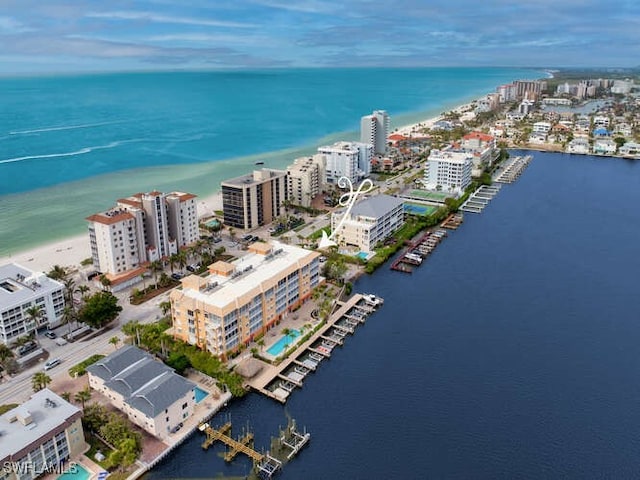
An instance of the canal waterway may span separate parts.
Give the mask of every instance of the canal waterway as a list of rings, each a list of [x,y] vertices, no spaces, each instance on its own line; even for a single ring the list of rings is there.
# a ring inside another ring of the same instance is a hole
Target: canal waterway
[[[256,447],[268,447],[269,438],[290,415],[313,434],[310,444],[277,477],[283,479],[421,479],[640,478],[640,303],[637,296],[640,267],[640,161],[534,152],[534,159],[516,183],[504,186],[481,215],[465,214],[465,220],[412,275],[390,271],[386,265],[373,275],[360,278],[354,290],[383,296],[386,304],[362,326],[292,394],[286,406],[255,394],[231,403],[213,423],[223,423],[229,414],[237,436],[247,424],[256,434]],[[222,447],[201,451],[202,437],[196,434],[148,475],[149,479],[202,478],[248,474],[251,463],[241,458],[226,466],[218,454]]]

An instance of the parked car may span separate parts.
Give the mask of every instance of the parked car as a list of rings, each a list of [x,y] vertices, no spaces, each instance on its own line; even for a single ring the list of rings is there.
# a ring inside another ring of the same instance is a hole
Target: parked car
[[[49,370],[53,368],[61,363],[61,360],[57,358],[56,359],[50,360],[45,363],[44,368],[45,371]]]
[[[31,341],[23,345],[18,348],[18,354],[22,356],[32,351],[37,349],[37,345],[35,342]]]
[[[222,238],[220,237],[214,237],[213,239],[213,243],[220,243],[222,240]]]
[[[57,336],[54,332],[50,331],[46,331],[44,334],[47,338],[53,339],[57,338]]]

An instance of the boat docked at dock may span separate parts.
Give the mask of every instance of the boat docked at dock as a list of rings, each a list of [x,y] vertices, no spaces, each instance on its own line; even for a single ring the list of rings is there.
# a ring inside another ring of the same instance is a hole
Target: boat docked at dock
[[[383,301],[383,299],[373,294],[364,294],[363,293],[362,298],[366,304],[375,307],[382,305]]]

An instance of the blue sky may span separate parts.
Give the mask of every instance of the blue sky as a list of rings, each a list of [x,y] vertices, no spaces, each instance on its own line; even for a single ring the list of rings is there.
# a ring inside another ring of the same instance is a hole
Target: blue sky
[[[482,1],[444,0],[186,0],[0,0],[0,73],[95,70],[273,67],[392,66],[636,66],[640,57],[640,7],[636,0],[620,0],[610,3],[587,0],[486,0]]]

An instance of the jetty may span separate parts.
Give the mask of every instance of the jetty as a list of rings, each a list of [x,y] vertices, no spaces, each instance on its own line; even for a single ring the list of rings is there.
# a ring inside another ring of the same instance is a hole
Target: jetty
[[[253,433],[249,432],[237,440],[230,436],[232,424],[228,422],[218,429],[212,428],[208,422],[200,425],[199,430],[205,433],[207,437],[201,447],[206,450],[217,441],[219,441],[230,447],[224,457],[225,461],[230,462],[241,452],[246,455],[256,462],[260,462],[264,459],[264,455],[254,450],[251,446],[253,443]]]
[[[332,351],[339,346],[343,345],[347,337],[355,332],[355,327],[365,322],[366,317],[374,312],[377,306],[382,305],[383,300],[373,295],[355,294],[344,302],[338,302],[339,307],[307,340],[300,344],[290,357],[277,366],[265,364],[261,372],[253,378],[247,381],[248,386],[254,390],[280,402],[285,403],[291,393],[297,388],[302,388],[305,378],[317,369],[320,362],[331,357]]]
[[[498,193],[501,187],[500,185],[482,185],[473,193],[469,197],[460,208],[461,211],[472,213],[481,213],[488,204]]]
[[[517,180],[533,158],[532,154],[524,156],[518,156],[508,159],[503,167],[498,170],[493,179],[495,182],[502,183],[512,183]]]
[[[456,230],[463,222],[463,214],[459,212],[451,214],[441,223],[441,227],[447,229]]]

